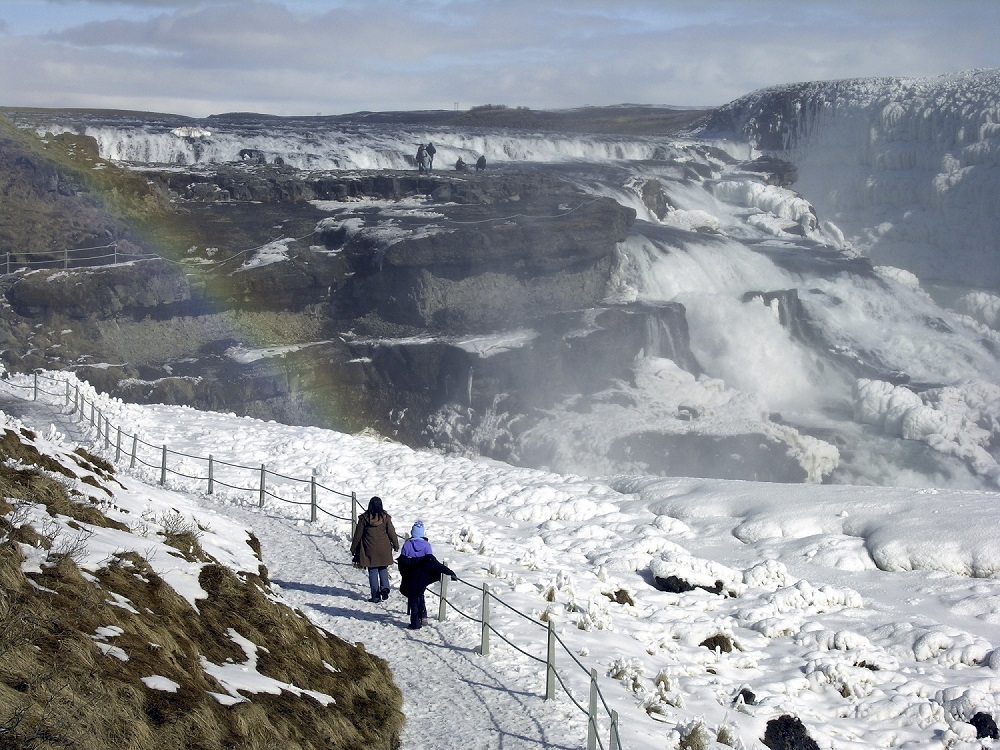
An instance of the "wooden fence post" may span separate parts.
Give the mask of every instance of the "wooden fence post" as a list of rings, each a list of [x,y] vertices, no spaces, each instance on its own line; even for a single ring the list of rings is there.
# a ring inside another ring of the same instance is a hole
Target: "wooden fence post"
[[[38,374],[36,371],[33,378],[33,400],[37,400],[38,396]]]
[[[71,400],[70,391],[70,387],[68,379],[65,383],[65,391],[66,389],[65,398],[65,405],[68,406]]]
[[[310,522],[315,523],[317,519],[317,490],[315,470],[314,468],[310,480]]]
[[[609,740],[610,750],[622,750],[619,732],[619,719],[617,711],[611,710],[610,742]]]
[[[167,472],[167,446],[164,444],[162,448],[162,458],[161,467],[160,486],[165,485]]]
[[[357,527],[358,518],[357,513],[357,497],[356,492],[351,492],[351,522],[352,540]]]
[[[137,446],[138,438],[136,434],[134,434],[133,437],[131,454],[130,465],[130,469],[134,468],[136,463],[137,451]]]
[[[597,677],[597,673],[596,669],[591,669],[590,678],[590,689],[588,719],[587,750],[597,750],[597,735],[598,731],[597,720],[598,690]]]
[[[214,488],[213,461],[213,456],[211,453],[208,457],[208,485],[207,494],[213,494]]]
[[[548,624],[546,675],[545,700],[552,700],[555,696],[555,633],[553,620],[549,619]]]
[[[259,508],[263,508],[265,503],[265,493],[266,471],[266,466],[262,463],[260,473],[259,503]]]
[[[116,440],[116,446],[115,461],[116,463],[120,462],[121,452],[121,441],[122,435],[121,426],[117,427]]]
[[[440,589],[439,604],[438,621],[445,621],[447,614],[447,589],[448,575],[442,575],[440,581]]]
[[[109,450],[111,446],[110,435],[110,429],[111,427],[109,418],[105,415],[104,419],[105,421],[105,448]]]
[[[489,624],[489,593],[488,584],[484,582],[482,586],[482,618],[481,647],[480,652],[482,656],[488,656],[490,651],[489,636],[490,629]]]

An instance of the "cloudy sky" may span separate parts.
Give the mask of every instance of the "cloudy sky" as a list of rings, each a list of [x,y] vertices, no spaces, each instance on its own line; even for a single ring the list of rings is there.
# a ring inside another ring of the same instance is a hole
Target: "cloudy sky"
[[[973,68],[1000,67],[1000,0],[628,0],[0,0],[0,105],[137,109],[199,116],[230,111],[253,111],[277,114],[333,114],[369,110],[455,109],[490,103],[541,109],[631,103],[697,106],[722,104],[753,90],[780,83],[862,76],[932,76]]]

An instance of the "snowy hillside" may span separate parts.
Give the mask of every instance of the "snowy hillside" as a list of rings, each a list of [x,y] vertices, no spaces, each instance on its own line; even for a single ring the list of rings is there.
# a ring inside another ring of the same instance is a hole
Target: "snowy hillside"
[[[1000,496],[996,492],[773,484],[628,476],[588,479],[413,451],[390,442],[176,407],[131,405],[107,399],[64,373],[46,373],[41,401],[25,418],[52,442],[70,430],[92,445],[97,433],[86,413],[69,414],[64,393],[79,390],[108,421],[94,450],[126,467],[133,431],[148,446],[170,446],[168,486],[206,513],[252,526],[264,549],[264,559],[285,595],[320,625],[377,653],[384,646],[404,687],[404,711],[410,714],[445,683],[476,692],[487,668],[523,706],[504,710],[493,700],[471,713],[420,714],[442,747],[580,747],[585,720],[563,694],[540,710],[548,719],[526,724],[521,714],[544,685],[544,666],[495,639],[490,655],[460,668],[443,653],[475,650],[481,636],[478,622],[453,615],[418,638],[407,638],[402,601],[394,596],[385,607],[364,602],[366,582],[348,563],[349,524],[343,499],[326,494],[316,523],[309,524],[308,479],[366,496],[380,494],[400,530],[423,519],[436,553],[461,575],[453,601],[475,617],[482,584],[528,617],[498,606],[490,622],[521,648],[544,656],[544,620],[550,620],[584,667],[597,669],[602,692],[619,715],[624,747],[636,750],[689,747],[760,747],[769,721],[783,715],[798,717],[820,748],[990,748],[989,721],[1000,717],[1000,542]],[[259,471],[220,473],[212,496],[205,493],[209,453],[217,465],[268,466],[273,496],[258,509]],[[154,485],[161,476],[161,451],[143,446],[133,474]],[[586,673],[565,660],[567,685],[586,706]],[[1,389],[12,396],[31,394],[32,378],[15,376]],[[481,712],[492,715],[492,728],[469,738]],[[124,455],[116,449],[116,428],[124,430]],[[429,746],[409,738],[404,748]]]
[[[260,559],[259,541],[241,524],[192,497],[117,473],[109,463],[67,440],[50,421],[35,422],[34,429],[0,411],[0,582],[0,746],[23,748],[60,747],[81,750],[184,747],[315,748],[339,745],[396,748],[402,723],[401,697],[384,662],[318,628],[279,598]],[[49,409],[58,424],[62,416]]]

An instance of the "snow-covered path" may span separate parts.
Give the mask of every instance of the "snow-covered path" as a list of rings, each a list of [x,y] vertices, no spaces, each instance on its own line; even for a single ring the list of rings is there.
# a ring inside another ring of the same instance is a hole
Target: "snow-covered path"
[[[585,741],[586,719],[564,700],[543,701],[543,668],[523,670],[523,676],[499,673],[493,666],[494,658],[479,656],[479,625],[452,613],[444,623],[437,620],[437,597],[427,595],[430,624],[419,631],[408,631],[405,600],[397,592],[398,579],[393,575],[393,593],[388,601],[377,605],[367,601],[367,573],[352,568],[347,532],[320,530],[274,513],[220,503],[203,496],[198,501],[211,504],[215,510],[252,529],[260,541],[270,576],[288,604],[305,612],[313,622],[351,643],[362,643],[369,652],[387,660],[404,697],[403,711],[407,718],[402,749],[517,750],[521,748],[581,748]],[[53,424],[71,441],[88,444],[78,422],[46,403],[20,400],[0,393],[0,409],[41,432]]]
[[[268,571],[287,602],[307,613],[313,621],[349,642],[363,642],[367,650],[387,660],[404,695],[404,712],[407,718],[403,748],[457,748],[472,750],[499,748],[580,748],[585,728],[580,721],[579,735],[566,732],[566,716],[553,705],[546,705],[539,692],[540,676],[533,693],[510,685],[506,675],[502,681],[491,668],[489,660],[478,655],[478,626],[454,615],[441,624],[435,618],[437,598],[427,595],[431,624],[419,631],[408,631],[404,600],[395,589],[387,602],[375,605],[367,601],[367,573],[353,569],[347,549],[350,540],[340,534],[320,533],[280,517],[229,507],[226,511],[253,529],[261,542]]]

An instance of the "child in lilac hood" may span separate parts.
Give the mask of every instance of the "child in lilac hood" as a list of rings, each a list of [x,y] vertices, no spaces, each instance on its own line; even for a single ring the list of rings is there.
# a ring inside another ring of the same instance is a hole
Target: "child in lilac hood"
[[[441,563],[434,557],[431,546],[425,535],[424,523],[418,520],[412,527],[410,537],[403,545],[397,561],[401,576],[400,592],[407,596],[410,629],[418,629],[426,622],[427,614],[425,599],[425,589],[429,584],[440,580],[442,574],[450,575],[454,581],[457,577],[452,570]]]
[[[432,548],[430,543],[425,537],[425,528],[422,521],[418,520],[412,526],[409,539],[403,544],[400,555],[406,557],[415,558],[433,554]]]

